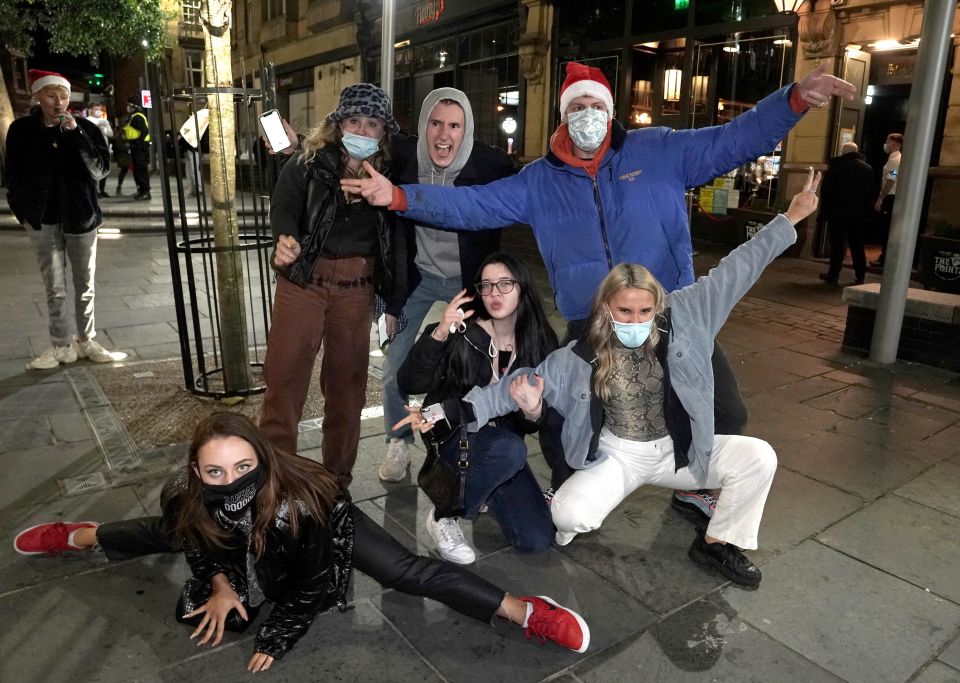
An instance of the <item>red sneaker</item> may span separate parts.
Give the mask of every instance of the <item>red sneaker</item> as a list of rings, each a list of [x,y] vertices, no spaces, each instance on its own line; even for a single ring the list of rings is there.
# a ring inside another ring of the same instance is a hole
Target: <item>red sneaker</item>
[[[22,531],[15,537],[14,548],[17,553],[24,555],[37,555],[46,554],[50,556],[55,556],[67,550],[84,550],[88,548],[71,545],[69,539],[72,532],[82,528],[98,528],[98,524],[94,522],[57,522],[36,525]]]
[[[528,639],[533,635],[538,637],[543,643],[549,640],[579,653],[585,652],[590,642],[590,633],[589,628],[583,618],[575,612],[558,604],[548,597],[544,596],[522,597],[518,599],[533,604],[533,610],[528,619],[526,633]]]

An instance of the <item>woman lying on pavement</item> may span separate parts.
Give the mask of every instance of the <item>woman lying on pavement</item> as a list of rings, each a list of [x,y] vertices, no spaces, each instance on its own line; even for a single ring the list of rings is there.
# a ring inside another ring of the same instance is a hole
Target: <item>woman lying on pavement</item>
[[[699,529],[688,554],[695,563],[714,569],[746,589],[757,588],[762,573],[739,549],[757,549],[758,528],[777,462],[771,446],[752,437],[714,434],[711,354],[714,338],[734,306],[756,281],[767,265],[797,239],[794,225],[815,210],[820,176],[811,172],[803,191],[794,197],[788,210],[727,256],[705,277],[668,295],[649,271],[639,265],[619,264],[605,277],[593,301],[587,336],[551,354],[530,377],[530,369],[516,370],[507,382],[471,390],[460,405],[449,403],[443,407],[464,412],[474,427],[520,407],[530,419],[539,419],[548,405],[565,417],[562,437],[568,464],[577,470],[556,493],[550,506],[558,545],[567,545],[577,534],[595,530],[625,498],[645,483],[677,489],[722,488],[714,515],[706,529]],[[407,419],[419,430],[430,429],[413,411]]]
[[[528,267],[520,259],[503,252],[495,252],[481,263],[475,287],[481,302],[470,307],[475,298],[462,291],[447,305],[442,321],[423,332],[398,372],[398,384],[405,394],[426,394],[426,406],[463,397],[471,388],[498,382],[513,367],[536,366],[558,347],[557,336],[548,324]],[[537,425],[527,420],[518,411],[495,419],[469,435],[464,505],[466,518],[473,520],[482,504],[487,504],[509,543],[519,551],[540,552],[550,547],[554,531],[548,507],[528,462],[524,434],[537,431]],[[466,565],[475,561],[475,552],[465,540],[456,517],[437,518],[435,507],[430,507],[425,526],[444,560]],[[440,458],[456,468],[459,456],[460,424],[445,422],[422,436],[429,447],[438,449]]]
[[[349,495],[319,463],[276,450],[251,421],[237,414],[221,413],[207,419],[196,428],[186,466],[166,484],[162,500],[164,517],[99,525],[92,523],[39,525],[18,534],[14,547],[22,554],[52,554],[67,549],[79,550],[98,542],[111,560],[151,552],[183,550],[192,571],[177,607],[177,619],[196,627],[189,638],[214,646],[220,643],[225,630],[244,631],[265,599],[273,602],[272,610],[258,630],[248,671],[263,671],[289,651],[309,627],[317,613],[335,606],[345,611],[345,596],[354,567],[388,588],[437,600],[467,616],[490,623],[496,615],[524,628],[527,633],[583,653],[589,645],[589,630],[582,617],[543,596],[516,598],[465,569],[437,560],[414,555],[351,503]]]

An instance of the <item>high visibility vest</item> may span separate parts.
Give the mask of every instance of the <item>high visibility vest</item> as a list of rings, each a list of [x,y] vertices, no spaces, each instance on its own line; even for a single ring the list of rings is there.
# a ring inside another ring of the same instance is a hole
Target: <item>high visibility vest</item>
[[[124,137],[130,141],[141,139],[141,131],[134,127],[129,123],[123,127]],[[143,138],[143,142],[150,142],[151,138],[148,121],[144,113],[139,111],[133,113],[130,119],[131,124],[135,117],[139,116],[143,118],[144,123],[147,127],[147,131]]]

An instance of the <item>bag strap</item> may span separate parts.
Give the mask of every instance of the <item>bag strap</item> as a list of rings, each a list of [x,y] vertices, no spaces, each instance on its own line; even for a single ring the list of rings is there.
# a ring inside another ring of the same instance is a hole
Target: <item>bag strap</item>
[[[469,466],[468,456],[469,451],[467,423],[461,422],[460,427],[459,450],[458,472],[459,486],[459,493],[456,508],[457,514],[462,514],[465,510],[465,495],[466,471]]]

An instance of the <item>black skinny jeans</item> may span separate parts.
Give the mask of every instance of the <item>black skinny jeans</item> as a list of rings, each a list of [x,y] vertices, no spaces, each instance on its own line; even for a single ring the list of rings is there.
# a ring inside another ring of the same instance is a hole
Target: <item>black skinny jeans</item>
[[[355,529],[352,567],[371,577],[383,586],[408,594],[434,599],[465,615],[487,623],[492,621],[505,596],[504,591],[462,567],[438,560],[413,554],[358,508],[350,506]],[[102,524],[96,531],[97,540],[109,560],[118,560],[164,552],[179,552],[170,528],[163,517],[146,517]]]

